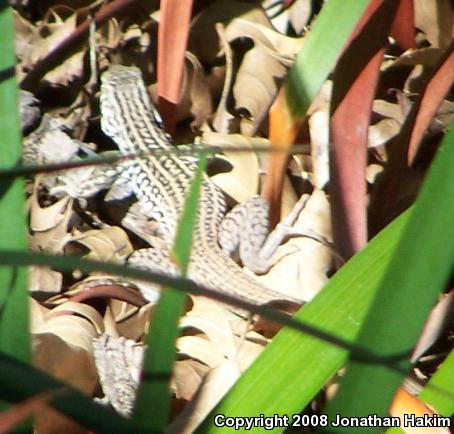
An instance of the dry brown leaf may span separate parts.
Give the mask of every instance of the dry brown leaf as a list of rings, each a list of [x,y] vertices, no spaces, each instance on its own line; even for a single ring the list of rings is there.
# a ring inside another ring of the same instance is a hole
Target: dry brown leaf
[[[235,101],[235,110],[241,116],[240,129],[241,134],[250,137],[255,135],[268,112],[270,107],[276,96],[279,88],[279,79],[285,76],[287,68],[273,58],[269,53],[259,46],[256,46],[247,52],[238,71],[233,90]]]
[[[176,398],[190,401],[202,383],[203,379],[210,369],[208,366],[195,360],[187,359],[176,361],[173,368],[173,377],[170,384],[175,391]]]
[[[183,411],[165,431],[168,434],[176,433],[180,434],[192,433],[195,429],[205,418],[221,399],[228,391],[238,378],[240,374],[236,365],[231,361],[224,361],[224,363],[216,368],[211,370],[204,378],[200,388],[198,389],[197,393]]]
[[[293,38],[282,34],[276,31],[268,24],[265,25],[261,23],[248,20],[241,18],[236,18],[226,27],[226,37],[230,42],[238,38],[250,38],[256,46],[260,46],[274,58],[287,67],[291,66],[296,56],[300,50],[305,38]]]
[[[443,56],[444,50],[437,47],[422,47],[424,48],[410,49],[395,59],[383,62],[382,69],[384,71],[388,69],[403,66],[415,66],[406,79],[403,89],[404,95],[418,94],[424,91],[427,82],[430,78],[433,69],[439,62]],[[405,115],[407,113],[408,107],[406,107],[404,111]]]
[[[18,68],[18,80],[20,81],[23,76],[23,69],[29,69],[32,63],[31,59],[34,51],[42,38],[40,37],[38,29],[31,23],[21,16],[18,12],[13,9],[14,31],[15,37],[14,41],[16,54],[21,61],[22,68]]]
[[[48,373],[69,383],[80,390],[90,395],[94,393],[97,383],[97,374],[91,354],[79,346],[72,345],[54,333],[46,332],[32,335],[35,365]]]
[[[394,60],[383,62],[382,70],[385,70],[391,67],[402,66],[412,66],[421,65],[431,67],[435,66],[439,61],[443,54],[443,50],[439,48],[435,47],[423,47],[425,48],[414,49],[410,49],[405,52]]]
[[[106,25],[102,26],[103,27],[97,31],[97,37],[101,39],[101,41],[98,41],[98,46],[102,40],[108,49],[113,50],[118,47],[123,38],[128,40],[126,31],[123,35],[122,33],[117,18],[111,18]],[[101,33],[104,37],[99,37]],[[99,66],[104,66],[103,64]]]
[[[24,139],[23,144],[24,150],[22,158],[25,164],[40,164],[61,162],[68,161],[74,158],[79,150],[79,143],[70,138],[66,132],[66,123],[61,119],[53,117],[45,113],[39,127],[32,133]],[[55,177],[55,175],[49,175],[46,177]]]
[[[231,135],[224,135],[211,132],[205,132],[202,137],[202,142],[206,145],[219,147],[223,149],[223,153],[234,169],[229,172],[216,174],[211,178],[214,183],[238,202],[241,203],[258,193],[260,169],[259,160],[255,152],[234,152],[235,146],[242,149],[249,148],[253,151],[254,146],[265,147],[270,143],[265,139],[255,138],[247,138],[237,134]],[[229,149],[234,150],[229,153]]]
[[[436,114],[431,121],[429,129],[430,132],[438,132],[446,130],[452,122],[454,115],[454,102],[446,100],[444,100],[440,105]]]
[[[235,0],[216,0],[201,12],[193,21],[188,46],[190,51],[195,54],[200,61],[204,64],[212,65],[220,54],[220,46],[217,34],[215,28],[215,23],[222,23],[225,27],[235,19],[240,17],[245,20],[270,27],[270,23],[263,9],[258,5]]]
[[[35,365],[46,372],[72,385],[89,396],[93,396],[96,390],[98,382],[98,376],[92,354],[92,339],[103,330],[102,320],[98,312],[89,306],[72,303],[67,303],[48,312],[43,317],[44,321],[40,324],[35,324],[32,337]],[[74,423],[53,410],[49,409],[41,413],[36,422],[40,432],[47,433],[56,433],[66,432],[70,433],[83,432]]]
[[[177,348],[190,357],[199,360],[212,367],[218,366],[220,361],[231,360],[238,364],[238,368],[241,372],[245,370],[261,351],[266,341],[261,335],[247,330],[248,324],[242,320],[239,331],[237,317],[218,303],[202,297],[192,297],[194,304],[193,309],[186,314],[180,321],[180,327],[199,330],[205,335],[183,336],[177,340]]]
[[[186,356],[191,359],[178,362],[174,370],[174,376],[176,395],[191,401],[177,418],[168,428],[165,432],[193,432],[194,428],[198,425],[230,388],[243,372],[255,359],[263,349],[267,341],[260,335],[251,331],[247,332],[248,324],[214,301],[201,297],[191,296],[194,304],[192,309],[180,320],[180,326],[188,333],[194,329],[203,333],[185,335],[177,339],[177,347],[179,356]],[[200,363],[211,368],[208,370],[202,369]]]
[[[120,336],[137,341],[143,338],[147,331],[155,305],[149,303],[139,308],[136,308],[126,303],[115,300],[111,300],[109,305],[111,313],[115,322],[115,327],[117,332]]]
[[[366,171],[366,178],[368,183],[370,184],[374,184],[377,176],[383,171],[383,166],[378,164],[371,164],[367,166]]]
[[[196,130],[206,121],[213,111],[212,96],[208,85],[203,66],[194,54],[188,51],[185,53],[185,59],[183,79],[181,87],[181,98],[178,104],[174,109],[175,113],[175,118],[178,122],[192,117],[191,127]],[[157,103],[157,84],[154,84],[148,88],[153,96],[153,100]]]
[[[238,38],[250,38],[254,43],[254,47],[245,54],[238,70],[233,90],[235,101],[235,109],[243,118],[241,122],[241,133],[248,136],[253,136],[262,122],[277,94],[280,79],[284,78],[288,67],[292,64],[295,57],[301,47],[303,38],[293,38],[283,35],[265,25],[238,18],[231,22],[226,29],[226,39],[231,42]]]
[[[223,77],[224,77],[221,95],[212,124],[215,131],[222,134],[234,133],[234,132],[238,131],[238,119],[230,112],[228,107],[230,92],[232,86],[234,73],[233,56],[231,47],[227,40],[225,33],[225,29],[223,25],[218,23],[216,27],[222,48],[224,52],[225,62],[225,70],[214,69],[210,78],[212,82],[220,77],[220,73],[224,72]]]
[[[453,322],[454,316],[454,291],[452,291],[448,294],[443,294],[438,302],[431,312],[429,316],[419,339],[412,353],[411,358],[412,363],[414,363],[427,351],[446,330],[449,324]]]
[[[329,117],[328,106],[326,110],[321,110],[312,114],[308,120],[310,139],[311,137],[311,153],[313,174],[312,181],[315,188],[322,189],[328,183],[330,175],[329,170]]]
[[[32,65],[40,59],[44,57],[71,34],[76,27],[77,21],[77,16],[75,13],[65,20],[62,20],[55,12],[53,16],[56,21],[47,25],[50,35],[40,41],[38,45],[34,47],[31,57]],[[83,46],[82,48],[67,59],[60,65],[45,75],[43,79],[54,85],[59,85],[66,86],[76,78],[81,76],[83,71],[83,58],[87,46]]]
[[[62,253],[64,245],[70,238],[67,228],[72,212],[73,201],[69,198],[63,198],[50,207],[42,208],[39,203],[37,197],[37,188],[35,188],[29,200],[30,206],[30,225],[33,233],[30,237],[30,248],[39,251],[45,251],[49,253]]]
[[[312,167],[313,171],[311,180],[313,184],[317,189],[321,189],[326,185],[329,180],[329,116],[330,118],[329,110],[332,88],[332,81],[326,81],[323,85],[318,95],[310,107],[308,111],[309,116],[308,120],[311,150]]]
[[[231,358],[235,356],[238,350],[237,341],[230,327],[229,320],[232,319],[232,314],[218,303],[202,297],[191,297],[194,304],[192,310],[180,319],[180,327],[185,328],[194,328],[202,332],[206,335],[214,350],[220,354],[222,358]],[[177,348],[179,348],[179,338],[177,341]],[[183,339],[188,336],[184,336],[180,339]]]
[[[399,121],[399,124],[403,122],[407,113],[404,113],[402,108],[400,104],[394,103],[389,102],[385,100],[378,99],[373,102],[373,106],[372,111],[377,114],[386,118],[390,118]]]
[[[125,41],[129,42],[140,39],[142,37],[143,33],[139,25],[135,24],[133,24],[127,28],[122,35],[121,30],[118,26],[115,30],[119,33],[111,36],[115,36],[114,40],[118,40],[117,45],[120,39],[122,39]],[[116,18],[114,21],[117,22]]]
[[[423,31],[432,46],[443,48],[449,45],[454,34],[454,12],[451,0],[438,0],[434,1],[422,0],[415,0],[414,4],[415,12],[415,24],[417,28]]]
[[[177,339],[177,347],[179,354],[188,356],[205,364],[211,368],[221,365],[225,360],[225,356],[218,352],[218,348],[211,340],[207,340],[206,337],[198,336],[183,336]],[[200,326],[197,322],[193,326]]]
[[[68,301],[45,313],[43,323],[37,328],[31,331],[36,334],[50,333],[59,336],[62,340],[75,347],[79,347],[91,353],[92,343],[92,339],[104,331],[104,327],[102,318],[98,312],[90,306],[85,304]]]
[[[38,330],[43,324],[45,320],[44,318],[49,309],[45,307],[33,298],[30,298],[30,318],[31,322],[30,327],[31,330]]]
[[[305,28],[309,24],[308,22],[312,12],[313,4],[312,0],[295,0],[291,6],[289,12],[288,19],[294,30],[296,34],[302,34]]]
[[[60,200],[49,206],[44,208],[39,205],[36,192],[35,191],[31,198],[31,206],[30,229],[35,232],[42,232],[51,230],[63,222],[65,219],[68,208],[71,208],[72,200],[68,197],[60,199]]]
[[[368,130],[368,147],[372,147],[370,148],[381,146],[385,144],[399,133],[401,128],[401,123],[394,119],[387,118],[379,121],[373,125],[370,126]]]
[[[203,66],[197,58],[191,52],[186,52],[186,59],[183,79],[181,108],[182,106],[184,109],[184,101],[187,100],[188,110],[193,119],[194,119],[191,125],[193,129],[198,129],[211,114],[213,110],[212,98],[209,91],[204,72]],[[180,111],[180,103],[178,107]]]
[[[28,266],[28,285],[30,293],[37,293],[37,292],[50,294],[55,294],[61,292],[62,288],[62,284],[63,280],[62,273],[46,268],[35,266]]]
[[[99,229],[90,230],[82,233],[76,230],[74,232],[69,243],[79,244],[85,246],[89,251],[85,258],[105,262],[109,262],[124,263],[125,258],[133,252],[133,248],[126,233],[120,227],[112,226]]]
[[[59,338],[60,337],[50,334],[41,334],[33,337],[34,358],[36,366],[51,375],[54,376],[80,390],[89,396],[93,396],[97,388],[98,378],[94,362],[92,358],[87,352],[80,348],[76,347],[72,347]],[[77,434],[88,433],[88,431],[80,426],[71,419],[48,407],[37,415],[35,419],[35,424],[36,432],[44,434],[58,434],[62,433]]]

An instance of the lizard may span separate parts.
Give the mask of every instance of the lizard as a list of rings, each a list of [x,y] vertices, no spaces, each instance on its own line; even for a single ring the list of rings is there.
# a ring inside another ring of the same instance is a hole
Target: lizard
[[[152,248],[140,249],[130,256],[127,264],[159,272],[166,271],[173,275],[179,273],[170,257],[170,249],[173,243],[177,226],[196,167],[194,159],[171,152],[160,152],[154,155],[152,151],[171,151],[173,147],[172,139],[166,132],[159,114],[150,99],[139,68],[131,66],[113,65],[101,76],[101,93],[100,102],[102,131],[114,141],[123,155],[147,154],[147,156],[129,160],[123,163],[123,174],[148,218],[156,222],[157,233],[165,248]],[[197,219],[194,230],[188,277],[198,283],[258,305],[280,300],[301,304],[301,300],[291,299],[265,286],[244,272],[230,256],[237,249],[243,264],[254,271],[259,271],[269,267],[269,252],[270,244],[276,245],[276,238],[282,239],[285,235],[275,235],[272,242],[268,244],[268,203],[262,198],[256,195],[227,214],[227,203],[223,193],[204,173]],[[144,293],[145,298],[155,298],[150,294]]]

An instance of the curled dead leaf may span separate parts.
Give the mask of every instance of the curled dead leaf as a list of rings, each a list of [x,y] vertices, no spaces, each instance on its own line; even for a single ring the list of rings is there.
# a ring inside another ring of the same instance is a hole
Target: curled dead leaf
[[[89,259],[108,262],[124,263],[125,258],[133,252],[133,248],[125,231],[119,227],[115,226],[96,229],[81,233],[76,230],[68,243],[79,244],[87,248],[90,252],[85,256]]]
[[[258,193],[260,169],[260,163],[257,155],[254,150],[254,146],[265,147],[270,143],[265,139],[255,138],[247,138],[238,134],[230,135],[225,135],[209,132],[205,132],[202,137],[202,142],[207,145],[221,147],[226,158],[232,166],[234,170],[224,173],[219,173],[211,177],[211,180],[236,201],[241,203]],[[242,152],[235,152],[235,147],[240,148]],[[250,152],[244,152],[244,148],[252,150]]]

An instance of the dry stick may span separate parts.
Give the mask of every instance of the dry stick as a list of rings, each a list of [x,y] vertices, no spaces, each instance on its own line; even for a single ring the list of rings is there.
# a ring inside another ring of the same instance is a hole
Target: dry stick
[[[96,40],[96,22],[93,16],[90,14],[87,18],[89,21],[89,48],[90,70],[90,75],[89,80],[86,87],[90,94],[93,94],[96,87],[98,76]]]
[[[65,59],[69,57],[86,39],[89,31],[90,23],[92,19],[88,18],[81,23],[72,33],[44,57],[39,60],[31,71],[25,76],[20,85],[22,89],[30,90],[33,89],[45,74],[60,64]],[[94,21],[97,27],[101,25],[111,18],[122,12],[138,0],[115,0],[100,9],[94,16]]]
[[[202,145],[194,146],[189,149],[184,149],[176,147],[164,150],[157,149],[144,152],[134,153],[124,155],[118,152],[114,155],[99,157],[100,156],[86,158],[79,160],[33,165],[18,165],[7,168],[0,168],[0,178],[4,177],[8,177],[12,178],[20,176],[30,176],[43,173],[53,173],[68,170],[102,165],[148,157],[152,155],[156,157],[170,155],[193,155],[197,153],[217,154],[222,153],[225,149],[215,146],[207,146]],[[248,147],[240,146],[233,148],[225,148],[230,152],[244,153],[257,152],[283,152],[278,149],[273,149],[266,146],[257,146],[252,149]],[[295,153],[308,152],[308,145],[293,145],[291,149],[284,152]]]

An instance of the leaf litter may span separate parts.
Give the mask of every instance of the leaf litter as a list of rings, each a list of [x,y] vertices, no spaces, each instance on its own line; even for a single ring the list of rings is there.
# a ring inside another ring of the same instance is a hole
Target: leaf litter
[[[216,0],[201,10],[191,24],[183,76],[182,98],[177,110],[176,143],[191,143],[197,135],[202,143],[223,148],[209,166],[213,181],[227,193],[231,206],[260,192],[267,158],[262,152],[234,152],[235,145],[250,149],[267,147],[267,113],[302,43],[316,11],[312,2],[297,0],[270,20],[269,1],[250,5],[237,1]],[[130,414],[136,391],[146,333],[153,314],[153,304],[146,305],[129,295],[141,285],[120,278],[96,273],[86,276],[76,270],[68,276],[50,269],[31,267],[32,329],[36,364],[94,397],[103,398],[122,414]],[[151,5],[135,7],[95,29],[95,47],[90,47],[87,40],[47,73],[31,93],[21,96],[24,142],[24,164],[44,164],[112,152],[112,144],[99,129],[98,93],[83,85],[89,81],[88,52],[94,49],[101,72],[112,62],[141,66],[153,101],[157,102],[156,69],[156,39],[159,14]],[[128,192],[109,187],[120,171],[114,167],[95,166],[29,178],[30,249],[60,254],[81,254],[89,258],[121,263],[135,250],[153,242],[153,222],[146,221],[133,231],[124,218],[132,201]],[[182,333],[176,343],[178,354],[171,385],[175,401],[189,403],[181,414],[174,414],[169,432],[191,432],[260,352],[270,339],[216,302],[193,296],[181,321]],[[371,189],[389,159],[389,145],[397,135],[426,79],[425,72],[435,65],[452,36],[453,14],[446,2],[441,2],[446,14],[439,19],[432,2],[415,1],[419,47],[401,52],[393,45],[393,53],[382,62],[381,72],[385,78],[375,96],[368,133],[368,182]],[[310,198],[294,227],[303,233],[311,230],[327,241],[332,240],[328,184],[329,151],[328,118],[332,84],[328,80],[301,129],[298,143],[310,143],[309,151],[293,155],[284,181],[283,215],[287,214],[303,193]],[[79,27],[85,2],[49,1],[44,10],[33,10],[29,2],[16,2],[14,17],[19,80],[24,78],[47,54],[64,41]],[[305,236],[288,239],[278,250],[279,261],[260,279],[269,286],[309,302],[322,288],[333,270],[333,251],[318,240]],[[424,166],[432,148],[454,117],[453,100],[446,96],[433,117],[422,141],[419,166]],[[65,426],[65,432],[79,432],[52,413],[52,423],[37,422],[43,433]],[[92,297],[89,291],[103,287],[102,308]],[[440,325],[431,325],[430,344],[440,338]],[[89,189],[94,172],[101,181],[94,190]],[[414,195],[413,182],[400,194]],[[83,294],[83,302],[71,301]],[[223,24],[221,35],[215,23]]]

